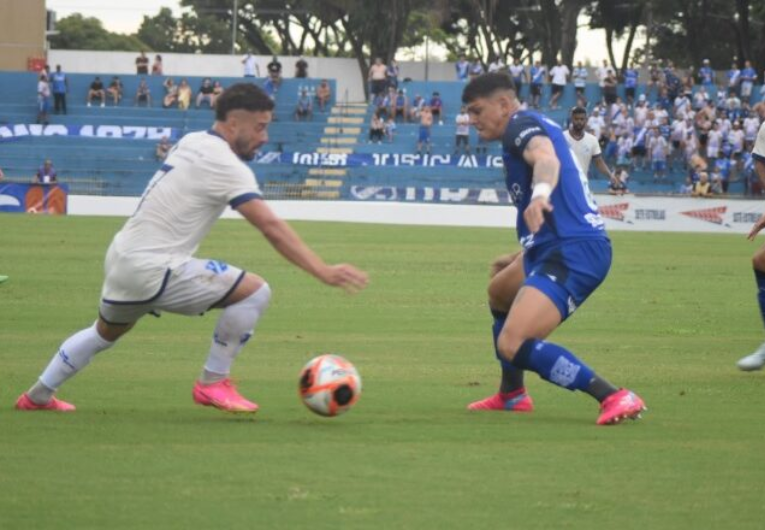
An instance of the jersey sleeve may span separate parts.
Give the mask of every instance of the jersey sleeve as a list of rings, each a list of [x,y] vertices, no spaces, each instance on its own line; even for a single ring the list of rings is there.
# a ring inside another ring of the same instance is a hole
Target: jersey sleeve
[[[511,120],[505,132],[503,139],[503,146],[506,151],[518,157],[522,157],[522,154],[528,143],[535,136],[549,136],[538,120],[531,116],[520,116]]]
[[[226,203],[233,209],[250,200],[262,198],[262,193],[256,178],[249,166],[235,158],[231,158],[228,162],[215,168],[216,170],[209,173],[208,191],[217,202]]]
[[[592,147],[592,156],[593,158],[600,157],[602,153],[598,139],[593,136],[594,135],[589,135],[591,139],[590,143]]]

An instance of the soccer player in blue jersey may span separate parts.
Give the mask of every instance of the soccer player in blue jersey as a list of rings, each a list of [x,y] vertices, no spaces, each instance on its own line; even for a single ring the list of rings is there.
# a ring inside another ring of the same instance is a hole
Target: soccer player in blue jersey
[[[558,124],[538,112],[521,110],[511,77],[495,72],[473,79],[464,89],[462,98],[479,136],[485,140],[501,140],[507,188],[517,209],[517,233],[523,252],[495,262],[495,273],[489,287],[490,308],[494,317],[493,331],[497,355],[503,374],[499,393],[468,406],[472,410],[494,410],[531,411],[533,404],[524,387],[522,371],[531,370],[549,382],[567,389],[586,392],[601,404],[597,425],[610,425],[637,418],[645,408],[643,400],[630,390],[617,388],[601,377],[570,351],[545,339],[584,302],[605,278],[611,264],[611,247],[601,216],[589,190],[586,175],[578,166]]]

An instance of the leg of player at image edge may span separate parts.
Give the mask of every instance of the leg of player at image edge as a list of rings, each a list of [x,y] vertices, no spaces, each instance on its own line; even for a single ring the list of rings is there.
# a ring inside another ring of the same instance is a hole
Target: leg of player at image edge
[[[0,284],[1,284],[5,282],[9,279],[9,276],[5,275],[0,275]]]
[[[755,352],[740,359],[737,363],[738,368],[743,371],[754,371],[762,369],[765,365],[765,343],[763,343]],[[758,270],[756,267],[754,270],[756,281],[758,288],[758,303],[763,320],[765,323],[765,272]],[[755,263],[758,257],[755,256]]]

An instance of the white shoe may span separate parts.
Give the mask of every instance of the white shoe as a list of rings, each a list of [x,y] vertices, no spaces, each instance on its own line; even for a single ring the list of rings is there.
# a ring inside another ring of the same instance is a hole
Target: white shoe
[[[738,369],[745,371],[753,371],[762,369],[765,365],[765,343],[753,353],[740,359],[737,363]]]
[[[87,102],[87,107],[91,107],[91,103],[89,102]]]

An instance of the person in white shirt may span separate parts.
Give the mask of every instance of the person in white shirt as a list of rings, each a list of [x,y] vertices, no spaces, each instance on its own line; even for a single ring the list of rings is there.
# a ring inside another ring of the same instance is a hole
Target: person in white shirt
[[[74,411],[74,405],[57,399],[54,395],[61,385],[88,365],[96,354],[111,347],[145,315],[162,311],[185,315],[198,315],[212,309],[221,309],[202,374],[194,386],[192,396],[197,404],[234,412],[256,412],[259,406],[241,396],[229,378],[229,371],[237,355],[253,334],[256,324],[269,305],[271,290],[266,280],[260,276],[219,261],[194,257],[199,245],[227,207],[235,209],[266,238],[273,248],[289,261],[326,284],[353,292],[366,287],[368,274],[349,264],[328,265],[308,247],[291,227],[270,209],[247,162],[253,159],[258,148],[267,142],[274,103],[263,90],[250,82],[231,85],[217,100],[214,124],[209,131],[189,133],[171,149],[166,159],[149,183],[134,213],[114,238],[106,254],[105,273],[98,318],[95,323],[66,339],[34,385],[17,399],[16,408],[22,410]]]
[[[242,63],[244,66],[244,77],[259,77],[260,75],[259,68],[256,62],[255,58],[252,54],[248,52],[246,56],[242,59]]]
[[[459,113],[455,119],[456,124],[455,141],[454,155],[458,154],[461,146],[462,146],[464,154],[470,154],[469,138],[470,126],[470,117],[467,112],[466,106],[462,105]]]
[[[558,109],[557,102],[563,94],[570,72],[569,68],[561,63],[563,62],[559,58],[556,65],[550,69],[551,87],[551,91],[552,93],[550,103],[550,110]]]
[[[612,173],[603,159],[598,139],[593,135],[586,132],[585,127],[588,121],[586,109],[577,106],[572,109],[570,115],[570,123],[568,129],[563,133],[566,140],[573,153],[581,171],[588,176],[591,161],[595,160],[595,165],[600,173],[607,177],[610,181],[612,177]]]
[[[585,94],[586,86],[588,78],[588,72],[587,68],[583,66],[582,62],[578,61],[576,66],[573,70],[572,74],[573,78],[573,82],[577,99],[577,106],[587,107],[587,100]]]
[[[495,60],[490,63],[488,67],[488,73],[492,73],[505,70],[505,65],[502,60],[501,57],[497,56]]]

